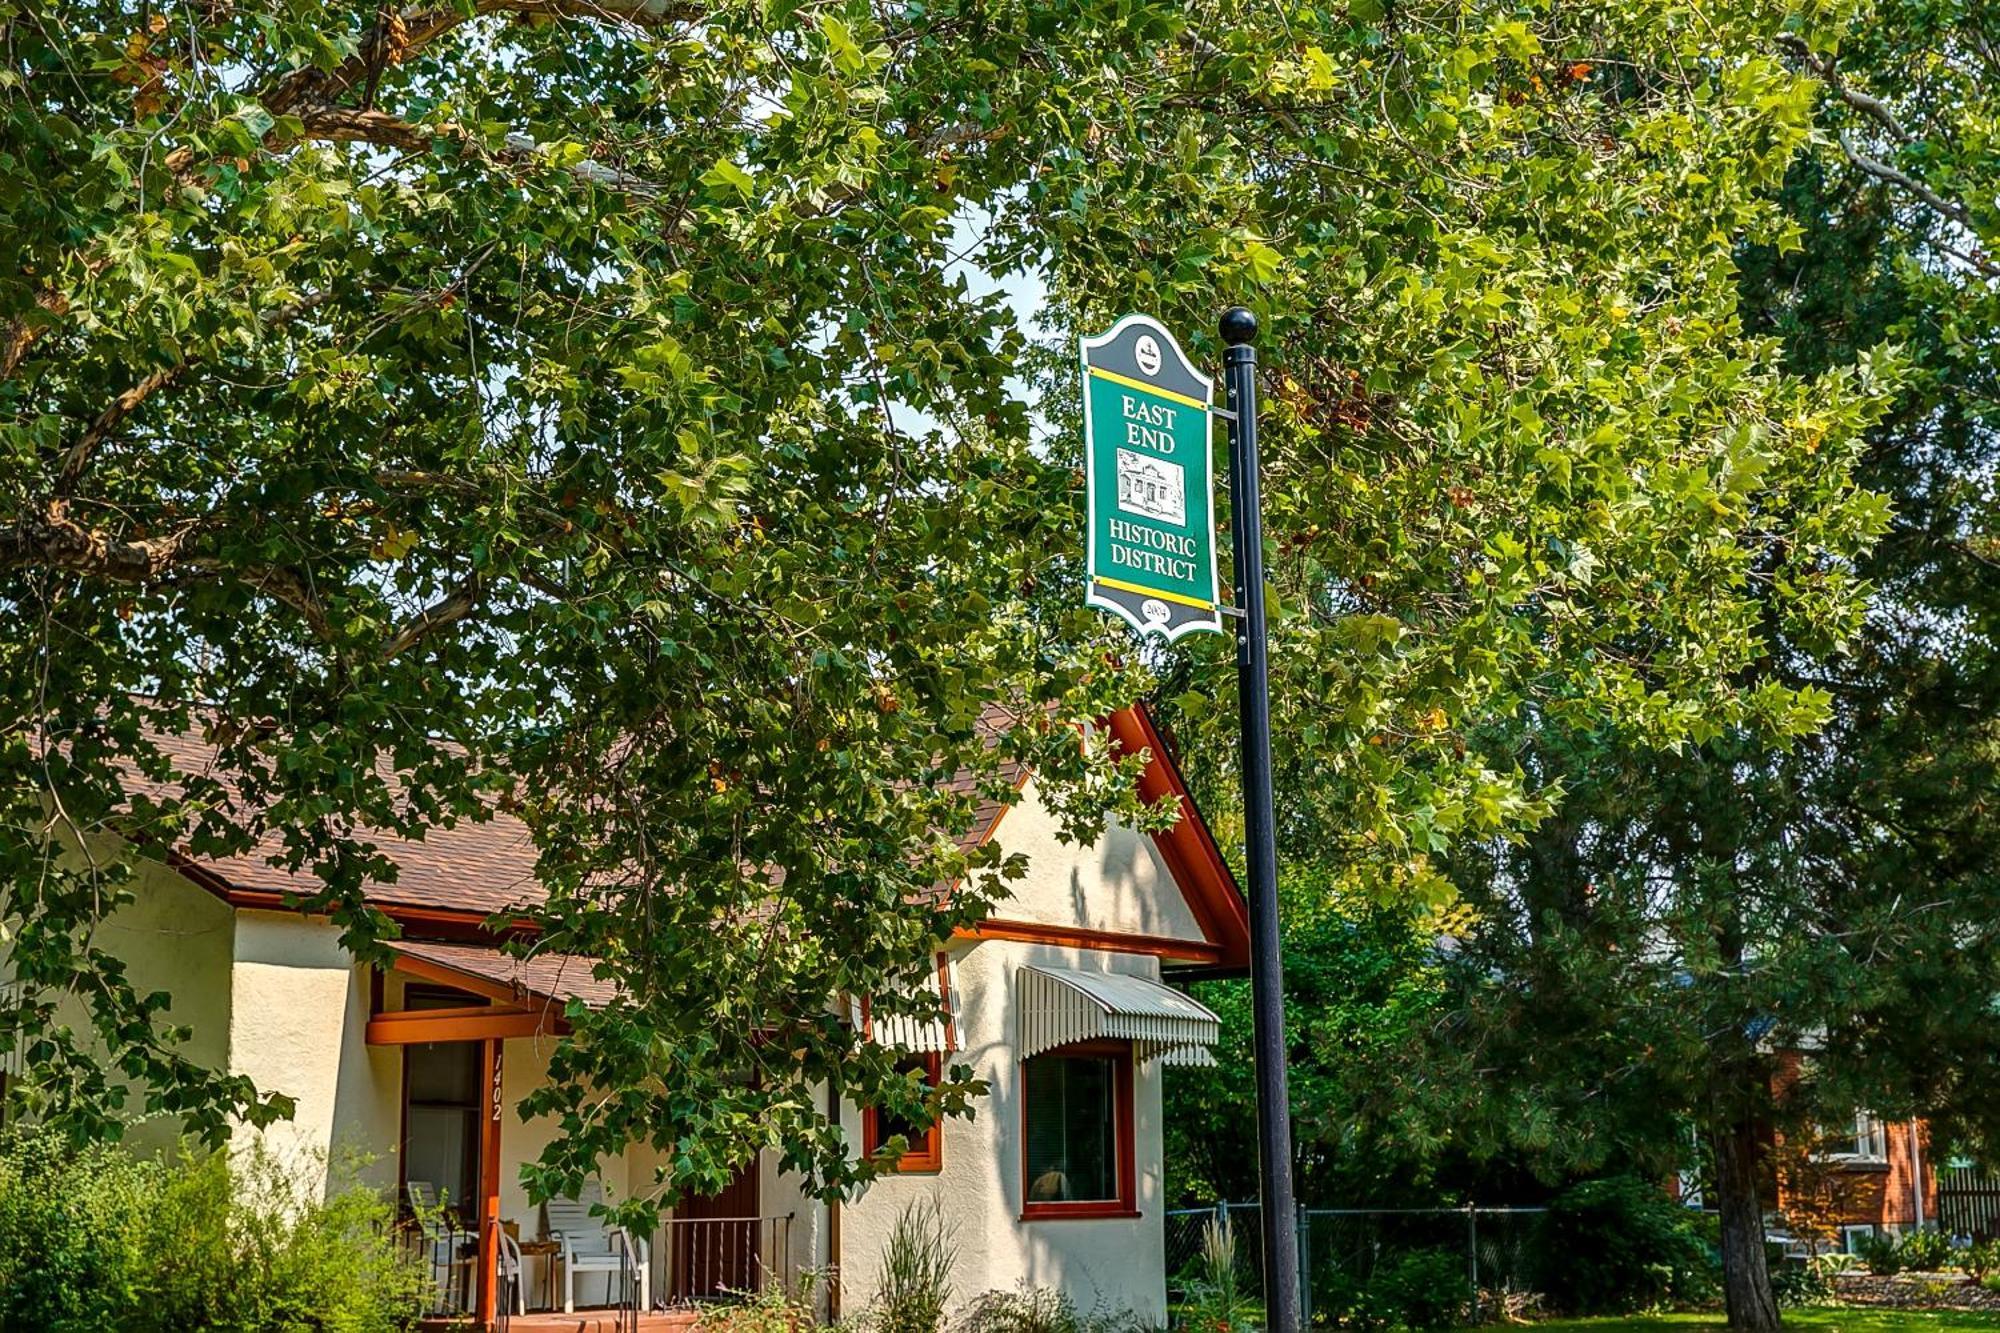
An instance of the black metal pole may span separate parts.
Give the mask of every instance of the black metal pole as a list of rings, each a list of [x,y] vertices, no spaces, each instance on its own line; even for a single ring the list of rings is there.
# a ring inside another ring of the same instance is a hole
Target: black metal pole
[[[1230,481],[1236,600],[1243,616],[1238,620],[1237,653],[1251,937],[1264,1292],[1269,1333],[1298,1333],[1300,1326],[1299,1260],[1295,1219],[1272,787],[1266,621],[1257,444],[1255,317],[1249,310],[1236,306],[1223,314],[1219,329],[1226,345],[1224,379],[1230,422]]]

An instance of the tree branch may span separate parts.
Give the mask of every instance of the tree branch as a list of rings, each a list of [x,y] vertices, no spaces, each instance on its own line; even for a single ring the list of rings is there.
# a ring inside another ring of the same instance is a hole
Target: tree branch
[[[189,369],[190,363],[184,361],[148,375],[116,396],[66,452],[53,489],[58,497],[69,497],[98,447],[115,432],[120,423],[158,389],[176,381]]]
[[[477,608],[484,590],[484,580],[475,572],[467,576],[450,592],[415,615],[386,642],[380,656],[384,662],[392,660],[420,643],[435,631],[467,618]]]
[[[27,352],[50,323],[42,321],[33,321],[25,316],[9,321],[0,337],[0,382],[10,378]],[[66,294],[52,289],[46,289],[36,295],[35,305],[55,320],[68,313],[70,302]]]
[[[115,539],[70,519],[64,500],[51,500],[41,514],[0,531],[0,571],[34,565],[137,584],[154,581],[170,568],[190,540],[205,527],[203,519],[187,523],[162,536],[135,540]]]
[[[1869,156],[1855,147],[1848,132],[1842,131],[1837,137],[1844,154],[1855,167],[1870,176],[1908,192],[1940,216],[1956,224],[1978,238],[1970,211],[1961,203],[1945,198],[1928,186],[1889,164]],[[2000,277],[2000,263],[1975,253],[1966,253],[1962,258],[1988,277]]]
[[[52,492],[58,498],[69,498],[100,446],[113,435],[126,418],[158,390],[178,381],[196,363],[184,361],[149,374],[119,394],[98,415],[66,452]],[[332,292],[323,291],[283,306],[263,317],[260,322],[266,331],[280,328],[329,299]]]
[[[1835,57],[1830,54],[1824,56],[1816,55],[1802,39],[1788,34],[1779,38],[1779,43],[1794,53],[1807,69],[1824,82],[1845,104],[1869,117],[1891,133],[1900,143],[1913,143],[1914,137],[1901,123],[1887,104],[1874,96],[1848,86],[1839,74]]]
[[[372,71],[385,65],[404,63],[412,54],[476,16],[500,13],[624,22],[645,28],[698,19],[706,10],[689,0],[479,0],[474,4],[417,4],[390,11],[370,31],[357,52],[332,71],[297,70],[274,85],[258,99],[272,115],[285,115],[310,102],[330,103],[366,80]]]
[[[461,126],[451,123],[428,127],[379,111],[327,106],[314,108],[300,115],[304,137],[332,142],[362,142],[408,152],[425,152],[440,139],[452,141],[481,159],[503,165],[522,166],[535,162],[547,149],[524,134],[509,134],[501,151],[487,150]],[[627,195],[646,203],[655,202],[668,192],[660,183],[590,159],[563,168],[568,175],[580,182]]]

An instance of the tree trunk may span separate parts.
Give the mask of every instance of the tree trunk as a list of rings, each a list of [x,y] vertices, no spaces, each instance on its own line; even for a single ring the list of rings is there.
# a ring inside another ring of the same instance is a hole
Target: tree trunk
[[[1759,1146],[1755,1121],[1745,1117],[1716,1128],[1713,1135],[1715,1182],[1721,1230],[1721,1253],[1726,1306],[1729,1328],[1747,1333],[1773,1333],[1782,1326],[1768,1267],[1762,1209],[1757,1174]]]

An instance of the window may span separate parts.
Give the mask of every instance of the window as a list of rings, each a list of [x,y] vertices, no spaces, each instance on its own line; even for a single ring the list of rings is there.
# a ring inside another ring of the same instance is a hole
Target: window
[[[1887,1138],[1885,1125],[1878,1117],[1866,1112],[1858,1112],[1850,1125],[1838,1129],[1830,1128],[1823,1133],[1820,1155],[1827,1160],[1855,1163],[1881,1164],[1887,1162]]]
[[[927,1129],[918,1129],[911,1120],[886,1109],[866,1108],[863,1117],[863,1147],[866,1154],[873,1155],[890,1139],[901,1136],[909,1145],[894,1168],[901,1173],[935,1172],[942,1168],[942,1122],[933,1122]],[[907,1056],[898,1065],[899,1073],[920,1073],[927,1086],[936,1087],[942,1079],[942,1056],[937,1054]]]
[[[1853,1154],[1858,1158],[1870,1161],[1885,1161],[1887,1157],[1886,1128],[1881,1120],[1867,1113],[1857,1113],[1855,1120]]]
[[[1032,1057],[1023,1062],[1023,1216],[1027,1218],[1136,1216],[1132,1135],[1133,1077],[1129,1046],[1122,1043],[1085,1043]]]

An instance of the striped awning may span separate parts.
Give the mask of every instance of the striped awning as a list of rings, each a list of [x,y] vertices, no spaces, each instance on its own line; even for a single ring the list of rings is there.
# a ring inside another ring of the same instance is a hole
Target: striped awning
[[[1031,966],[1021,968],[1017,980],[1019,1043],[1024,1057],[1079,1041],[1110,1039],[1132,1041],[1135,1057],[1143,1063],[1161,1059],[1176,1065],[1213,1065],[1209,1049],[1219,1037],[1219,1018],[1188,996],[1140,976]]]
[[[947,1053],[957,1050],[957,988],[953,974],[954,965],[947,952],[939,951],[935,956],[935,966],[918,985],[924,1003],[938,1011],[931,1015],[884,1015],[878,1012],[865,1012],[859,1017],[873,1042],[918,1053]]]

